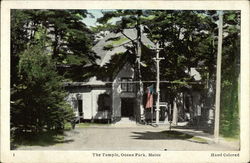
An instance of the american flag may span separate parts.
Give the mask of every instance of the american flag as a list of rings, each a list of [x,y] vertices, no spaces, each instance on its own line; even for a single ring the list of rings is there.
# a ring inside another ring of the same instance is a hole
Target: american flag
[[[153,90],[153,85],[152,85],[148,87],[147,88],[147,95],[146,108],[152,108],[153,106],[153,94],[154,88]]]

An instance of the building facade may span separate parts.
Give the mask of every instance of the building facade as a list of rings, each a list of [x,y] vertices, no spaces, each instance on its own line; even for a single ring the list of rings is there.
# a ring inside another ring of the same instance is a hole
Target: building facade
[[[98,78],[98,76],[93,77],[86,82],[75,82],[65,83],[65,88],[69,93],[67,100],[72,107],[78,120],[89,121],[96,121],[117,122],[124,117],[128,118],[137,122],[141,122],[142,120],[153,121],[155,120],[155,105],[156,95],[154,98],[154,104],[152,109],[146,109],[145,104],[147,92],[147,87],[155,83],[144,83],[143,102],[144,107],[143,112],[140,108],[138,102],[140,100],[137,94],[138,90],[138,84],[135,80],[135,69],[133,66],[133,61],[129,61],[131,56],[136,56],[132,53],[127,53],[131,44],[130,40],[126,39],[121,33],[116,34],[110,33],[105,36],[104,38],[100,39],[93,49],[100,58],[96,63],[102,68],[110,66],[112,67],[111,71],[114,72],[111,76]],[[177,110],[177,121],[192,121],[202,116],[206,116],[207,112],[204,108],[201,90],[197,90],[191,87],[188,88],[179,92],[176,104],[174,104],[170,96],[166,84],[161,83],[160,87],[161,91],[160,102],[160,123],[166,123],[173,120],[174,108],[175,106]],[[187,73],[194,77],[194,80],[199,81],[201,80],[200,74],[195,68],[191,68],[191,71]],[[154,45],[144,34],[142,37],[142,45],[154,47]],[[124,31],[125,35],[135,39],[136,37],[136,33],[133,29]],[[116,65],[111,65],[114,61]],[[119,57],[114,59],[115,55]]]

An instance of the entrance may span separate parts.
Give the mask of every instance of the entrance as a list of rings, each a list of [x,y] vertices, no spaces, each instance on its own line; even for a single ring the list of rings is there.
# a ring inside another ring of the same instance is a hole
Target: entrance
[[[130,117],[134,115],[134,99],[132,98],[122,98],[121,101],[121,116],[124,117]]]
[[[82,105],[83,107],[82,100],[78,100],[78,108],[79,116],[82,117],[83,116],[83,112]]]

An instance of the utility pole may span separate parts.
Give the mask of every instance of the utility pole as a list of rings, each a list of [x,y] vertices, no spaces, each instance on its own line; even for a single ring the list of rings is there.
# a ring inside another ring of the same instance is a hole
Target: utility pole
[[[156,108],[156,124],[159,124],[159,113],[160,109],[159,105],[160,101],[160,69],[159,64],[162,59],[165,59],[163,58],[159,58],[159,51],[163,48],[159,48],[159,44],[157,41],[156,45],[156,49],[155,47],[156,52],[156,56],[157,57],[153,58],[156,62],[157,73],[156,77],[157,81],[156,88],[157,97]]]
[[[220,111],[220,102],[221,84],[221,66],[222,50],[222,46],[223,28],[223,11],[219,11],[219,23],[218,27],[219,31],[218,38],[218,43],[217,58],[216,75],[216,90],[215,113],[214,131],[214,137],[216,141],[217,142],[218,142],[219,136],[219,129]]]
[[[140,15],[138,15],[137,26],[137,54],[136,58],[137,66],[137,72],[136,77],[138,81],[139,79],[139,89],[137,91],[137,102],[139,106],[140,112],[140,120],[144,119],[145,118],[144,115],[144,110],[142,101],[143,99],[143,87],[141,72],[141,57],[142,53],[141,44],[141,35],[142,29],[140,28],[142,28],[140,24]]]

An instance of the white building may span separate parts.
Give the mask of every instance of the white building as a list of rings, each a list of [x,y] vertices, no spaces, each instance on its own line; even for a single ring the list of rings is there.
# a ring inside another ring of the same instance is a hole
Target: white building
[[[135,73],[131,63],[128,58],[128,54],[122,56],[117,66],[114,70],[113,76],[108,79],[100,80],[95,77],[91,78],[88,82],[77,82],[65,83],[65,87],[69,94],[67,100],[71,105],[75,112],[76,116],[84,120],[106,120],[117,121],[123,117],[127,117],[133,119],[140,116],[141,112],[137,110],[135,84],[131,83],[134,79]],[[129,29],[124,31],[125,36],[121,33],[116,34],[112,33],[107,34],[104,38],[99,40],[99,41],[93,48],[94,52],[101,58],[95,62],[101,67],[103,67],[111,62],[113,56],[118,55],[124,54],[128,51],[128,47],[131,47],[132,45],[131,39],[135,40],[137,35],[135,30]],[[149,46],[153,47],[155,45],[143,34],[142,39],[143,44]],[[129,37],[130,39],[126,38]]]
[[[99,120],[113,122],[119,121],[123,116],[133,120],[140,121],[143,113],[139,110],[136,89],[136,84],[134,83],[135,71],[132,65],[133,61],[129,61],[135,56],[129,49],[132,45],[131,40],[135,40],[137,35],[134,29],[124,30],[125,37],[121,32],[116,34],[112,33],[107,34],[104,38],[99,40],[99,41],[93,48],[94,52],[101,58],[96,62],[101,68],[111,64],[115,64],[114,68],[112,71],[112,76],[101,79],[97,79],[97,77],[93,77],[87,82],[77,82],[65,83],[65,87],[69,94],[67,100],[71,105],[77,117],[81,119],[90,121],[95,120],[95,121]],[[180,112],[186,110],[192,114],[200,115],[201,111],[200,91],[195,90],[191,92],[183,92],[182,94],[183,98],[181,104],[183,106],[178,105]],[[161,84],[161,104],[167,105],[165,108],[161,106],[160,117],[160,121],[168,122],[168,116],[172,116],[171,103],[167,101],[167,90],[163,89],[165,85]],[[144,46],[150,47],[154,47],[154,44],[144,35],[142,35],[142,42]],[[190,72],[187,72],[197,81],[201,80],[199,72],[192,68]],[[189,105],[184,104],[186,100]]]

